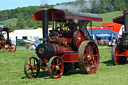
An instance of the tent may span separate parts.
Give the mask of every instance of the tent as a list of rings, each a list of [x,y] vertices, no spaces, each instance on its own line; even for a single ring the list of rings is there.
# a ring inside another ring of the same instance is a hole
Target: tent
[[[95,38],[93,37],[98,38],[100,38],[104,40],[110,39],[112,37],[116,37],[114,38],[118,37],[119,34],[116,32],[112,31],[108,29],[95,29],[93,30],[88,30],[88,31],[91,36],[91,37]]]
[[[16,44],[16,41],[18,42],[19,41],[19,42],[23,42],[23,40],[31,40],[31,41],[35,41],[35,38],[36,40],[39,40],[39,38],[42,38],[43,34],[42,28],[41,28],[40,29],[38,28],[38,29],[31,29],[31,30],[16,30],[14,32],[9,33],[9,37],[10,37],[10,39],[12,40],[13,44]],[[48,30],[51,30],[51,28],[48,28]],[[17,41],[17,40],[19,40]]]

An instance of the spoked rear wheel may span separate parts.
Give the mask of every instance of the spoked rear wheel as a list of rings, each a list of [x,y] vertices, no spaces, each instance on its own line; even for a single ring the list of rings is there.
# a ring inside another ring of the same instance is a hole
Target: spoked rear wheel
[[[13,44],[11,44],[10,49],[9,48],[10,52],[15,52],[16,50],[16,46]]]
[[[3,50],[5,53],[9,52],[9,48],[10,48],[9,44],[5,44],[4,46],[3,44]]]
[[[27,77],[30,78],[36,78],[40,70],[38,60],[36,57],[30,57],[28,58],[27,58],[25,63],[24,66],[24,71]]]
[[[54,56],[49,60],[48,67],[48,71],[51,77],[55,79],[56,79],[60,78],[63,74],[64,70],[64,65],[60,57],[56,56]]]
[[[123,56],[119,56],[120,52],[119,54],[119,46],[115,45],[112,47],[112,52],[111,50],[112,54],[112,59],[113,65],[124,64],[126,63],[127,57]],[[120,51],[122,51],[121,49]]]
[[[78,50],[79,54],[79,62],[78,62],[80,70],[84,73],[91,74],[95,73],[97,71],[99,64],[99,53],[97,45],[92,41],[83,41],[80,46]]]

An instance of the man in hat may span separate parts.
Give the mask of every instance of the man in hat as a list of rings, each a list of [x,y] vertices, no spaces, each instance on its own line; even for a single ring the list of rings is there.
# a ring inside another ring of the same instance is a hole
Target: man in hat
[[[77,27],[77,26],[73,19],[69,19],[68,25],[67,23],[66,26],[68,26],[68,30],[69,30],[67,33],[67,37],[72,37],[74,32],[76,31]]]

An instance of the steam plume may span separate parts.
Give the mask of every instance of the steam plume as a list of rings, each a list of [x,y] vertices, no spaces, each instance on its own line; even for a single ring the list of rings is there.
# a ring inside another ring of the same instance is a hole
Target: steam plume
[[[90,1],[85,1],[81,3],[77,3],[76,5],[69,5],[65,4],[59,5],[54,6],[55,9],[60,9],[74,11],[82,11],[80,10],[84,8],[85,9],[91,10],[93,7],[92,3],[96,3],[98,6],[100,4],[100,0],[92,0]]]

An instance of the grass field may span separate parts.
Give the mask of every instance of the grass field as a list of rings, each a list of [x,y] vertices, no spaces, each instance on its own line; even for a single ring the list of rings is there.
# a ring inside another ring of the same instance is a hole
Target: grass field
[[[24,63],[26,59],[27,58],[31,56],[35,56],[37,57],[35,53],[35,50],[25,50],[25,47],[17,47],[17,51],[13,53],[9,52],[10,53],[4,53],[1,49],[0,52],[0,85],[128,85],[128,63],[124,65],[113,66],[112,64],[111,57],[111,49],[107,47],[99,47],[100,55],[100,62],[99,67],[96,73],[94,74],[89,74],[91,75],[85,74],[83,74],[79,71],[81,70],[73,70],[69,71],[66,75],[64,75],[59,79],[52,79],[49,75],[47,71],[43,71],[41,70],[39,75],[38,78],[32,79],[27,79],[24,73]]]
[[[123,11],[113,11],[115,12],[111,12],[100,14],[101,16],[102,14],[103,20],[102,22],[93,22],[93,24],[91,25],[96,26],[102,26],[103,23],[108,22],[113,22],[113,19],[119,16],[123,16]]]
[[[17,18],[12,18],[14,19],[3,20],[5,21],[0,21],[0,24],[4,24],[6,27],[10,27],[10,24],[12,26],[16,26],[17,20]]]

